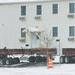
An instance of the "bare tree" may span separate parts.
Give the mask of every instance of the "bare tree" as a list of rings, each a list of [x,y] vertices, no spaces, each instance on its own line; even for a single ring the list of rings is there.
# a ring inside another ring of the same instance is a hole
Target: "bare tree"
[[[42,40],[44,43],[47,49],[46,53],[47,61],[47,69],[48,67],[48,61],[49,55],[48,50],[52,45],[55,38],[53,38],[51,32],[49,33],[51,34],[49,34],[45,32],[43,32],[42,36]],[[51,58],[51,55],[50,56]]]
[[[42,43],[40,47],[42,48],[43,47],[47,49],[46,53],[47,61],[47,69],[48,67],[48,61],[49,55],[48,50],[52,45],[55,38],[53,36],[52,38],[52,33],[51,31],[48,35],[47,31],[43,31],[41,34],[41,36],[37,34],[38,37],[40,38]]]

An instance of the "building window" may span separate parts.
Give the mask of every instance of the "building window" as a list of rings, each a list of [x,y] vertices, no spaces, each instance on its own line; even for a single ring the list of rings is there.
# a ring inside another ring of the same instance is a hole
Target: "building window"
[[[42,13],[42,6],[41,5],[37,5],[37,15],[41,15]]]
[[[57,14],[58,12],[58,4],[53,4],[53,14]]]
[[[24,16],[26,15],[26,6],[21,6],[21,15]]]
[[[75,3],[70,3],[69,6],[69,13],[75,13]]]
[[[75,36],[75,27],[74,26],[70,26],[69,29],[69,36]]]
[[[40,38],[38,37],[42,34],[40,32],[36,33],[38,34],[37,37],[38,40]]]
[[[25,32],[22,31],[26,28],[21,28],[21,37],[26,37],[26,36]]]
[[[58,35],[58,27],[54,27],[52,28],[53,36],[53,37],[57,37]]]

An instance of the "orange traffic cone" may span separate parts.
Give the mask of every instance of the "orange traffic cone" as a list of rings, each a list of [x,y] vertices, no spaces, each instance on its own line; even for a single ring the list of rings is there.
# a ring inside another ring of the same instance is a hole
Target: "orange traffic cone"
[[[53,68],[53,63],[52,59],[48,58],[48,68]]]

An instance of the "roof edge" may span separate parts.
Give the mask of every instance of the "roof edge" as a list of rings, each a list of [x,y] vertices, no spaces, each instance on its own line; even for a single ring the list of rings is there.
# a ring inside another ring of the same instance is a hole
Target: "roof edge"
[[[19,2],[15,1],[9,2],[11,1],[7,2],[1,2],[0,5],[7,4],[15,4],[26,3],[30,3],[43,2],[55,2],[68,1],[75,1],[75,0],[40,0],[36,1],[17,1]]]

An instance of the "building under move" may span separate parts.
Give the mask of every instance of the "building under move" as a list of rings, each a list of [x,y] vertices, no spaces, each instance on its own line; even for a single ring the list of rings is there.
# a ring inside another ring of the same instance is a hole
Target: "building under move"
[[[46,45],[44,41],[45,41],[48,36],[48,40],[52,38],[54,38],[54,39],[51,45],[49,46],[48,47],[50,48],[54,48],[66,50],[75,50],[75,1],[73,0],[42,0],[40,1],[31,1],[15,2],[8,2],[0,3],[0,49],[4,48],[5,46],[8,49],[22,49],[20,48],[29,49],[40,48],[42,46],[44,48],[48,46],[46,46]],[[45,31],[45,35],[41,35],[44,33]],[[50,37],[49,39],[49,35],[50,33]],[[41,39],[44,38],[43,40]]]

